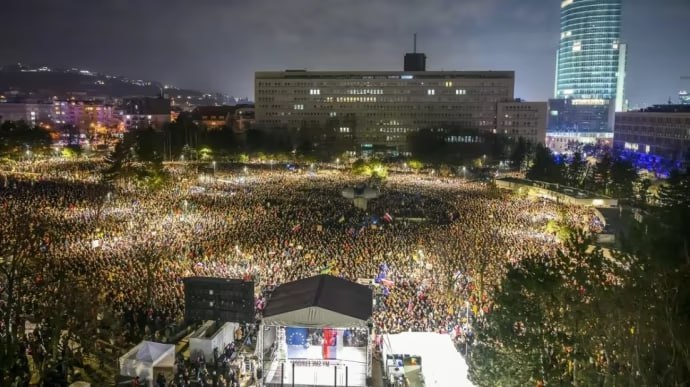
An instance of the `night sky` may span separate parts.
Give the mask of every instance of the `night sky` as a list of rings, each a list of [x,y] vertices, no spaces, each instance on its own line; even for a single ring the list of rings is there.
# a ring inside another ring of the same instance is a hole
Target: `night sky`
[[[545,100],[553,95],[555,56],[558,44],[560,0],[185,0],[1,0],[2,32],[0,36],[0,64],[20,62],[33,65],[75,67],[138,79],[157,80],[179,86],[226,93],[239,97],[253,97],[253,71],[298,68],[317,70],[401,70],[403,54],[412,50],[412,34],[417,31],[419,51],[426,52],[428,70],[516,70],[516,96],[531,100]],[[627,93],[631,106],[664,103],[680,89],[690,89],[690,80],[680,80],[681,75],[690,76],[690,0],[623,0],[623,41],[629,44]]]

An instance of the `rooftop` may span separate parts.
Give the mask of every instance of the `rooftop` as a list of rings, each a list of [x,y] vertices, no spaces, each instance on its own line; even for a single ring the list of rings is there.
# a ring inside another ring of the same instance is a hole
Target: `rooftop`
[[[259,71],[254,74],[257,79],[313,79],[311,78],[332,79],[401,79],[405,80],[412,79],[464,78],[497,79],[514,79],[515,75],[515,71],[425,71],[421,72],[399,71],[317,71],[295,70],[288,70],[284,71]]]
[[[629,111],[629,113],[637,113],[635,112],[644,113],[690,113],[690,105],[672,104],[667,104],[665,105],[654,105],[650,107],[637,110],[633,111]]]

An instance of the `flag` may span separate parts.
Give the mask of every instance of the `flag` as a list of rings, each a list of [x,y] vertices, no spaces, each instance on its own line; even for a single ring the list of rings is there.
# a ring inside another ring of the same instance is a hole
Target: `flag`
[[[301,229],[301,224],[296,224],[298,225],[295,225],[292,229],[293,232],[299,232]]]
[[[383,220],[390,223],[393,219],[391,215],[387,212],[386,212],[383,217]]]
[[[343,223],[345,220],[345,216],[343,215],[338,221],[339,223]]]

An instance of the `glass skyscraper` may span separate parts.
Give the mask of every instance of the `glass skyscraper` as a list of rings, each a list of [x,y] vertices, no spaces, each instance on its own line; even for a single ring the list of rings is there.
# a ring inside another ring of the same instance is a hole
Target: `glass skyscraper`
[[[581,104],[591,101],[601,104],[602,100],[615,101],[613,105],[617,111],[623,111],[625,66],[627,46],[620,43],[621,9],[621,0],[562,0],[561,5],[560,30],[560,42],[557,59],[555,90],[555,99],[574,99],[581,100]]]

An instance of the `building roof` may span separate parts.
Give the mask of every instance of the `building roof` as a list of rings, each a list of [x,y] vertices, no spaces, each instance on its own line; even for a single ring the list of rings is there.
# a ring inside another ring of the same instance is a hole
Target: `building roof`
[[[125,114],[142,115],[169,115],[171,111],[171,103],[170,99],[162,98],[145,97],[141,98],[130,98],[125,100],[122,106],[122,109]]]
[[[667,104],[665,105],[654,105],[650,107],[641,109],[640,110],[630,111],[628,112],[635,113],[690,113],[690,105],[676,104]]]
[[[254,74],[256,79],[309,79],[313,78],[326,79],[393,79],[390,77],[397,77],[406,76],[411,78],[393,78],[396,79],[428,79],[451,78],[509,79],[513,80],[515,76],[515,71],[324,71],[288,70],[286,71],[258,71]]]
[[[195,118],[199,119],[206,116],[220,116],[225,117],[229,114],[234,114],[237,108],[236,106],[222,105],[224,106],[199,106],[194,109],[192,113]]]
[[[264,323],[268,325],[300,326],[307,327],[346,327],[365,326],[367,321],[372,316],[372,304],[373,296],[370,288],[344,279],[328,275],[319,275],[283,284],[276,288],[268,301],[264,314]]]

